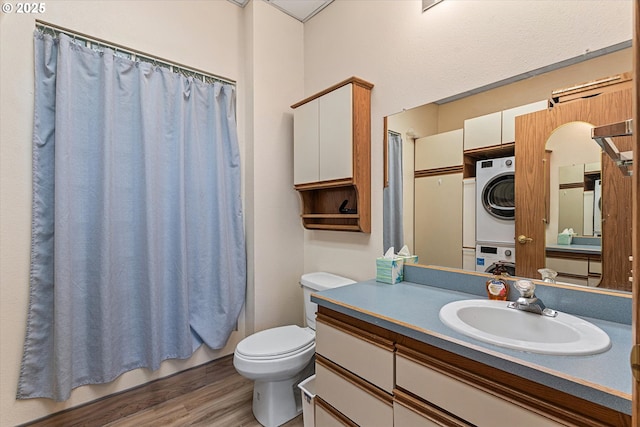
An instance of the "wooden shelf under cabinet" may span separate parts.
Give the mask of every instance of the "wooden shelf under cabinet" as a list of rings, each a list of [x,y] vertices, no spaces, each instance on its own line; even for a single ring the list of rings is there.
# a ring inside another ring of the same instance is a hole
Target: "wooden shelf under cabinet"
[[[308,229],[365,232],[370,232],[370,215],[366,212],[362,212],[359,205],[358,188],[352,184],[344,183],[337,185],[333,183],[315,183],[311,185],[300,185],[295,187],[301,197],[302,207],[301,219],[304,227]],[[348,201],[346,208],[355,209],[355,213],[342,213],[338,210],[344,199]]]

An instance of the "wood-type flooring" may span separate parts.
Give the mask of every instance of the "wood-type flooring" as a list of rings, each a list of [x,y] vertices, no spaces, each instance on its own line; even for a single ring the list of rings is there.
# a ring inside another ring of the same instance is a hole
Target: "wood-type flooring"
[[[40,427],[134,427],[157,426],[177,427],[190,426],[215,427],[260,427],[252,413],[252,398],[253,382],[239,375],[233,367],[233,355],[209,363],[145,385],[104,398],[86,405],[56,414],[26,425]],[[303,427],[303,419],[301,415],[283,425],[285,427]]]

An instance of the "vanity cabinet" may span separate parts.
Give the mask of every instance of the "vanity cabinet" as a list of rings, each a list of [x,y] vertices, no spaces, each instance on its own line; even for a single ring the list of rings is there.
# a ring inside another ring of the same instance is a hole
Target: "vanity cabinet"
[[[449,426],[464,427],[475,426],[509,427],[580,426],[630,426],[630,417],[609,408],[589,402],[507,372],[384,328],[373,322],[364,321],[319,305],[316,335],[316,374],[315,423],[316,427],[337,426],[373,426],[415,427]]]
[[[373,85],[355,76],[291,106],[294,110],[294,187],[300,194],[302,205],[302,221],[305,228],[351,231],[370,232],[371,223],[370,204],[370,92]]]
[[[353,422],[362,426],[393,426],[394,348],[394,342],[340,321],[319,315],[316,326],[316,393],[321,400]]]
[[[555,271],[558,273],[556,280],[558,282],[563,282],[585,286],[597,286],[601,278],[602,269],[601,260],[601,255],[575,252],[565,252],[546,249],[546,267]]]
[[[549,101],[543,100],[505,110],[468,119],[464,121],[464,150],[473,150],[482,148],[498,146],[515,142],[515,117],[526,114],[546,109]]]

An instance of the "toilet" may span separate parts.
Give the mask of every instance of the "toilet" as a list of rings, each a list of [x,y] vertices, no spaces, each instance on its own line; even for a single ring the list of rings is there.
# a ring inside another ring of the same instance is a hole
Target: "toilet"
[[[238,343],[234,353],[234,366],[239,374],[254,381],[253,400],[252,408],[257,421],[265,427],[274,427],[282,425],[302,412],[301,396],[297,386],[301,381],[313,374],[315,349],[315,317],[317,305],[311,301],[311,293],[355,283],[353,280],[325,272],[315,272],[302,275],[300,282],[303,288],[306,326],[288,325],[264,330],[248,336]]]

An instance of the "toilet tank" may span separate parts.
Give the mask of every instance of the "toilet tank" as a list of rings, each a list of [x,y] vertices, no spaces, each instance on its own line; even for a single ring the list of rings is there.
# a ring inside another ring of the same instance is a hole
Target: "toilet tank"
[[[314,272],[305,274],[301,278],[300,284],[303,288],[305,307],[305,311],[306,325],[314,330],[316,329],[315,317],[317,309],[317,305],[311,301],[311,294],[323,290],[335,288],[346,285],[356,283],[356,282],[350,279],[326,272]]]

